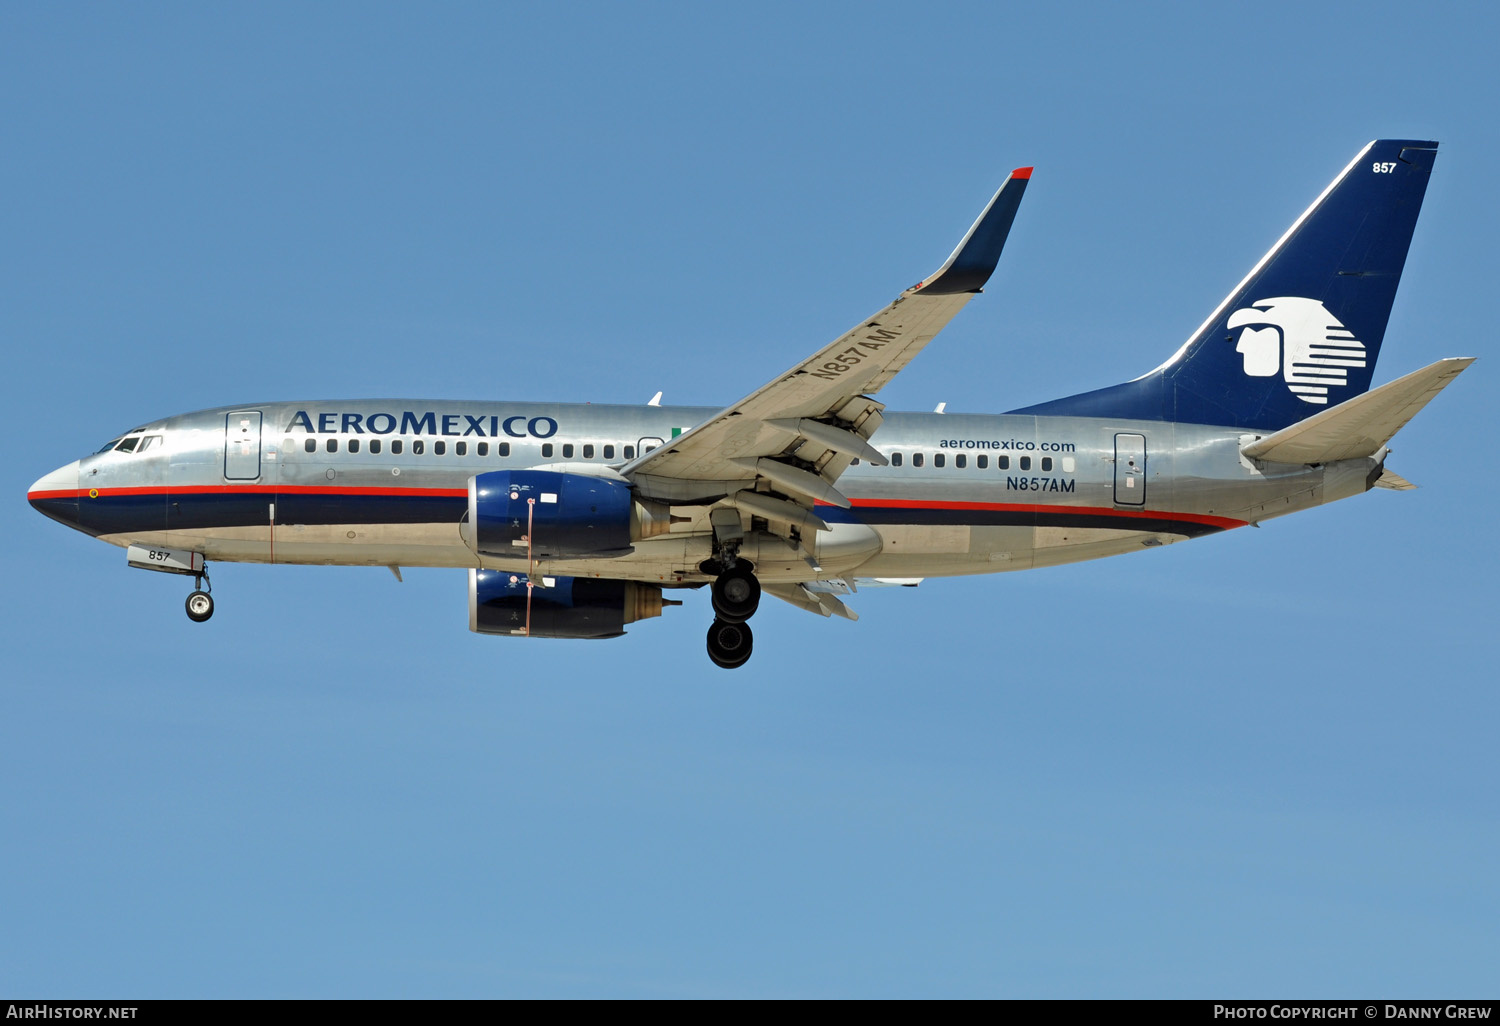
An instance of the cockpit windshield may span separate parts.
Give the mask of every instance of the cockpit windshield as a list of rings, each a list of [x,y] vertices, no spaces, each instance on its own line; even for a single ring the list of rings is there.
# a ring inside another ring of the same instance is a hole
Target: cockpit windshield
[[[101,454],[112,450],[123,453],[132,453],[143,452],[162,442],[162,435],[156,434],[144,435],[140,429],[125,436],[111,440],[99,449],[95,454]]]

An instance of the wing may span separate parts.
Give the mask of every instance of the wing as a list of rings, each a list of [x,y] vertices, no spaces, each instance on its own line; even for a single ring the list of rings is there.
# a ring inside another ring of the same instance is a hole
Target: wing
[[[995,269],[1031,173],[1029,166],[1011,173],[940,269],[807,359],[665,446],[642,456],[621,470],[645,496],[671,502],[709,502],[763,482],[760,504],[781,501],[765,495],[765,490],[790,497],[789,509],[776,519],[813,526],[797,511],[819,501],[849,505],[832,485],[852,460],[859,457],[881,465],[886,461],[867,441],[880,424],[883,405],[868,397],[889,382],[981,289]]]

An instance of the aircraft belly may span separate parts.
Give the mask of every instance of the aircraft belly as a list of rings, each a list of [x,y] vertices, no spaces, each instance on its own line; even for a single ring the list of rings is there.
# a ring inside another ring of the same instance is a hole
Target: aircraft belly
[[[882,550],[886,555],[897,556],[924,554],[967,554],[970,548],[972,527],[965,525],[923,525],[881,524],[876,529],[882,541]]]
[[[1167,532],[1148,532],[1128,530],[1064,527],[1037,527],[1033,567],[1054,566],[1117,555],[1185,540],[1186,536]]]
[[[269,527],[253,526],[200,528],[189,531],[138,532],[107,536],[102,539],[117,545],[143,544],[201,552],[209,561],[330,565],[393,565],[417,567],[466,567],[475,565],[474,555],[457,538],[456,526],[451,523],[429,524],[374,524],[276,525],[273,538]]]
[[[739,551],[740,556],[754,565],[756,576],[766,582],[804,581],[847,574],[862,566],[880,550],[880,536],[862,524],[839,524],[830,532],[820,532],[815,543],[817,568],[808,562],[808,554],[779,536],[759,531],[747,535]],[[583,559],[539,561],[537,572],[558,575],[614,578],[647,582],[668,581],[704,582],[710,579],[699,567],[713,556],[711,536],[705,533],[674,534],[636,541],[630,554],[612,559]],[[484,558],[484,567],[524,573],[528,564],[524,558]]]

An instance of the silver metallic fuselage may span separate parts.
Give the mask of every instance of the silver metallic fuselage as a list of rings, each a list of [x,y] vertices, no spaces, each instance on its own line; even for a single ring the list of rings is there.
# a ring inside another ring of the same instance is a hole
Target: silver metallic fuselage
[[[31,502],[48,515],[118,546],[138,544],[201,552],[211,561],[528,569],[524,550],[509,559],[476,556],[463,536],[470,479],[487,471],[538,467],[604,475],[651,446],[662,445],[718,412],[719,408],[364,400],[255,404],[189,413],[146,425],[135,433],[160,439],[142,452],[103,451],[53,472],[33,486]],[[843,576],[914,578],[1027,569],[1113,555],[1252,523],[1366,491],[1384,455],[1321,466],[1261,465],[1240,455],[1242,445],[1256,437],[1234,429],[1180,423],[1035,416],[889,413],[870,443],[901,465],[855,464],[838,481],[852,509],[816,508],[834,529],[816,534],[816,569],[782,537],[751,525],[742,553],[768,583]],[[537,568],[549,573],[672,584],[708,581],[698,566],[713,553],[706,505],[679,504],[670,530],[638,541],[626,556],[547,562]]]

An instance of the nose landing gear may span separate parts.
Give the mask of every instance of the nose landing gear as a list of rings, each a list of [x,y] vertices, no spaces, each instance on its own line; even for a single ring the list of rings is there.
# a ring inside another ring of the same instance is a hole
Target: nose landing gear
[[[195,589],[187,598],[185,604],[187,616],[194,622],[206,622],[214,613],[214,601],[211,595],[211,584],[208,579],[208,574],[205,572],[195,578]]]
[[[188,597],[185,604],[188,617],[195,622],[204,622],[212,616],[214,608],[205,555],[199,552],[141,545],[130,545],[127,550],[127,564],[134,568],[195,577],[195,589]]]

